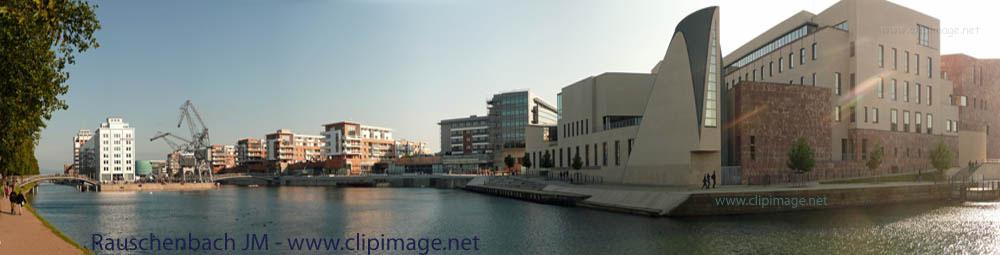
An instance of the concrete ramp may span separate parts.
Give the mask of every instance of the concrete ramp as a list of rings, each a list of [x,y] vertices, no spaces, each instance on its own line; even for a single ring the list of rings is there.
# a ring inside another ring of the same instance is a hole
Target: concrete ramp
[[[690,194],[686,192],[678,192],[635,190],[621,190],[554,185],[548,185],[542,190],[589,195],[590,197],[582,201],[577,203],[577,205],[597,208],[601,209],[654,216],[664,216],[689,198]]]
[[[1000,163],[984,163],[973,175],[975,180],[996,180],[1000,179]]]
[[[489,178],[490,177],[484,176],[476,176],[469,182],[465,185],[483,186]]]

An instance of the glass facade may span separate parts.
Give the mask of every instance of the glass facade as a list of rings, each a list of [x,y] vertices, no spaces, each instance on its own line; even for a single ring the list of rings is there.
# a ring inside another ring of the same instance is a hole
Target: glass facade
[[[804,25],[789,32],[784,35],[743,57],[726,68],[739,68],[756,60],[784,46],[805,36],[815,30],[815,26],[811,25]]]

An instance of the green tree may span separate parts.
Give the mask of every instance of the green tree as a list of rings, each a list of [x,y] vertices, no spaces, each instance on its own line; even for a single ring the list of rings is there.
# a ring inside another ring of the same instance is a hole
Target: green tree
[[[515,159],[510,155],[508,154],[504,159],[504,163],[506,166],[508,170],[509,170],[514,167],[515,163]]]
[[[815,161],[813,151],[804,138],[798,138],[788,153],[788,157],[787,166],[798,173],[805,173],[811,171],[815,165]]]
[[[37,162],[32,152],[42,130],[54,111],[67,109],[67,105],[59,97],[68,91],[67,81],[69,77],[66,67],[75,63],[76,54],[99,46],[93,33],[101,28],[91,5],[82,0],[0,0],[0,68],[0,116],[3,120],[0,124],[0,165],[0,173],[22,175],[37,174]]]
[[[953,156],[951,152],[947,146],[942,142],[944,141],[939,140],[936,146],[929,155],[932,166],[938,171],[939,175],[943,180],[945,174],[944,171],[951,167]]]
[[[543,168],[550,168],[554,167],[554,163],[551,155],[550,152],[546,151],[543,156],[541,164],[542,169]]]
[[[866,163],[867,168],[874,173],[880,166],[882,164],[884,155],[884,148],[880,145],[877,144],[874,150],[869,153],[868,159]],[[878,176],[876,174],[876,180],[878,180]]]
[[[530,159],[530,155],[526,152],[522,158],[522,166],[526,168],[530,168],[532,165],[532,163]]]
[[[583,165],[581,156],[580,155],[578,150],[577,150],[573,159],[572,164],[572,168],[576,170],[577,170],[581,169]]]

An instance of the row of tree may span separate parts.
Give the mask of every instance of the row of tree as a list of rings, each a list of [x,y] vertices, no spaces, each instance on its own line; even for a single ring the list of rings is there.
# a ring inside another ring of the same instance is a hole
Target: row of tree
[[[64,69],[75,62],[74,55],[99,46],[93,33],[101,27],[92,6],[81,0],[0,0],[0,93],[0,141],[0,172],[4,175],[24,175],[37,174],[39,169],[34,150],[41,132],[54,111],[68,109],[66,103],[58,97],[68,92],[69,73]]]
[[[805,173],[811,171],[815,165],[814,153],[804,138],[798,138],[788,152],[788,160],[786,163],[787,167],[799,173]],[[943,176],[945,170],[951,167],[953,159],[953,155],[943,141],[938,141],[934,149],[930,151],[929,158],[933,167]],[[881,145],[876,144],[874,149],[869,153],[868,158],[865,164],[868,169],[873,172],[879,168],[883,162],[884,154],[884,149]]]

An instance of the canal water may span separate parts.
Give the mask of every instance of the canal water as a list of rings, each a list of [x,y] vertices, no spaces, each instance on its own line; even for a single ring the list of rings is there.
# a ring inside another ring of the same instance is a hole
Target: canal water
[[[188,236],[215,237],[226,233],[239,236],[240,247],[245,233],[267,234],[270,242],[299,237],[350,237],[357,233],[373,236],[428,238],[478,237],[478,247],[481,254],[618,254],[769,253],[853,254],[864,253],[947,254],[959,253],[1000,254],[1000,203],[928,204],[833,210],[750,216],[680,218],[652,218],[585,209],[545,205],[454,190],[422,188],[242,187],[223,186],[220,190],[191,192],[122,193],[81,193],[68,186],[41,185],[32,203],[42,216],[80,244],[90,249],[94,233],[109,236]],[[300,254],[290,251],[286,245],[270,245],[267,253]],[[453,251],[430,254],[457,254]]]

